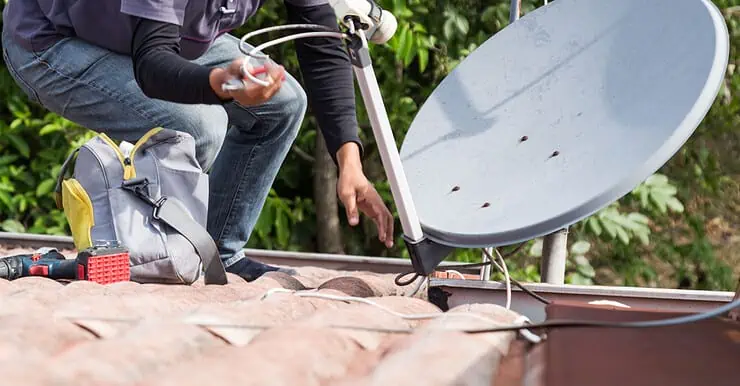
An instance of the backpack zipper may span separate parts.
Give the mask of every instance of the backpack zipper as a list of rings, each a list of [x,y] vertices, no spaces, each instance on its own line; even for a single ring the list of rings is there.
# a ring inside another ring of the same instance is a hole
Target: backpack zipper
[[[99,137],[109,145],[115,152],[123,168],[123,179],[128,180],[136,177],[136,174],[134,162],[134,156],[138,149],[153,136],[162,130],[161,126],[156,128],[152,129],[143,135],[135,144],[129,156],[125,156],[118,146],[104,133],[100,133]]]

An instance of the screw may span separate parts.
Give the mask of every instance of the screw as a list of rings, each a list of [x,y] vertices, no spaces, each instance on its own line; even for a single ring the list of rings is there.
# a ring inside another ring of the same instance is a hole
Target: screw
[[[458,186],[454,186],[452,189],[453,192],[459,191],[460,189],[460,187]]]
[[[489,202],[485,202],[482,206],[482,208],[486,208],[490,206],[490,203]]]
[[[528,136],[524,135],[526,136],[522,136],[520,140],[520,142],[523,142],[528,140]]]

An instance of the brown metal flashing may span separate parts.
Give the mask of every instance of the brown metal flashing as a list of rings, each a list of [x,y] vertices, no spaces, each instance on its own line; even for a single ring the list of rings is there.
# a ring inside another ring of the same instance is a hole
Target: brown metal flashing
[[[544,379],[545,355],[547,342],[543,341],[544,342],[534,345],[522,338],[511,342],[507,355],[503,357],[499,365],[498,370],[493,380],[492,386],[543,386]]]
[[[735,293],[723,291],[685,290],[654,288],[603,286],[555,285],[540,283],[524,283],[526,287],[547,299],[560,302],[564,301],[586,303],[598,300],[607,300],[619,302],[634,308],[655,309],[676,312],[702,312],[730,302]],[[444,302],[450,308],[464,304],[482,303],[505,304],[506,293],[504,284],[492,281],[437,279],[432,278],[429,283],[430,293],[434,289],[439,294],[444,294]],[[533,322],[542,322],[546,319],[545,305],[513,286],[512,291],[512,310],[528,317]]]
[[[715,319],[672,327],[645,329],[599,328],[554,329],[548,333],[545,380],[547,386],[597,385],[602,386],[646,385],[697,386],[705,385],[720,386],[736,386],[740,377],[740,324],[726,319]],[[556,302],[547,307],[547,319],[567,319],[613,321],[626,321],[649,320],[686,315],[685,313],[663,312],[645,309],[628,309],[581,304]]]
[[[736,309],[730,311],[729,313],[729,317],[734,320],[736,321],[740,321],[740,308],[734,308]],[[740,277],[738,280],[738,286],[733,300],[739,300],[740,298]]]

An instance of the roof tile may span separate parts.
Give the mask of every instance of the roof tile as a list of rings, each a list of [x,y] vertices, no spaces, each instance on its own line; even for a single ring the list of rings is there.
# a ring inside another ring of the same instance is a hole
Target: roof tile
[[[479,327],[512,322],[517,315],[498,306],[462,306],[445,313],[425,299],[424,286],[413,297],[409,296],[416,285],[397,287],[393,280],[395,275],[337,271],[301,266],[296,277],[274,272],[250,282],[228,273],[228,284],[223,286],[205,286],[202,280],[190,286],[126,283],[103,285],[87,282],[59,283],[42,278],[25,278],[11,282],[0,281],[0,373],[5,383],[30,385],[64,384],[85,385],[147,385],[234,384],[252,385],[401,384],[407,382],[430,384],[490,384],[498,361],[514,334],[484,334],[468,335],[443,329]],[[27,373],[24,368],[41,368],[45,371]],[[315,294],[337,297],[333,299],[317,298]],[[23,358],[23,367],[19,366],[17,358]]]
[[[360,348],[357,343],[333,330],[317,328],[278,328],[260,333],[248,346],[239,348],[231,347],[211,351],[193,361],[188,361],[165,370],[161,373],[145,380],[142,384],[156,386],[194,384],[211,384],[224,385],[228,384],[251,385],[318,385],[324,380],[342,375]]]
[[[31,314],[23,314],[0,316],[0,343],[0,367],[0,375],[6,364],[17,364],[17,358],[23,358],[27,355],[35,354],[42,358],[51,357],[81,342],[94,340],[94,336],[88,332],[76,326],[68,321],[49,318],[48,314]]]
[[[339,291],[347,295],[351,296],[364,298],[367,297],[371,297],[375,295],[375,290],[363,280],[359,278],[342,276],[336,278],[330,279],[319,286],[318,289],[331,289]]]
[[[398,385],[402,384],[490,386],[495,373],[496,365],[501,355],[498,351],[486,342],[468,334],[451,331],[438,331],[436,332],[418,332],[402,339],[395,339],[377,364],[366,374],[337,380],[334,384],[371,385]]]
[[[143,322],[134,324],[125,333],[113,338],[80,344],[54,359],[53,367],[57,370],[53,375],[54,381],[72,385],[129,385],[141,381],[151,374],[189,359],[196,358],[211,349],[225,346],[226,343],[199,327],[180,323],[156,322]]]

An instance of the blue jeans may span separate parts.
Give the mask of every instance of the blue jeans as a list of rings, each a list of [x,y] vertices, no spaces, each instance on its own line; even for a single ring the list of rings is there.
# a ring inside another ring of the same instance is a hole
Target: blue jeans
[[[187,132],[195,138],[197,157],[203,169],[210,173],[210,197],[207,229],[217,244],[227,270],[231,272],[238,271],[246,259],[241,251],[251,234],[278,171],[299,131],[307,106],[305,93],[295,78],[288,74],[279,92],[263,105],[244,107],[234,102],[223,105],[186,105],[154,99],[145,96],[135,81],[131,57],[117,54],[75,38],[65,38],[42,52],[28,52],[3,33],[2,40],[5,61],[10,73],[29,98],[55,113],[93,131],[105,133],[115,139],[134,142],[153,127],[162,127]],[[234,59],[243,55],[238,48],[239,40],[229,34],[219,37],[204,55],[193,62],[208,66],[225,66]]]

